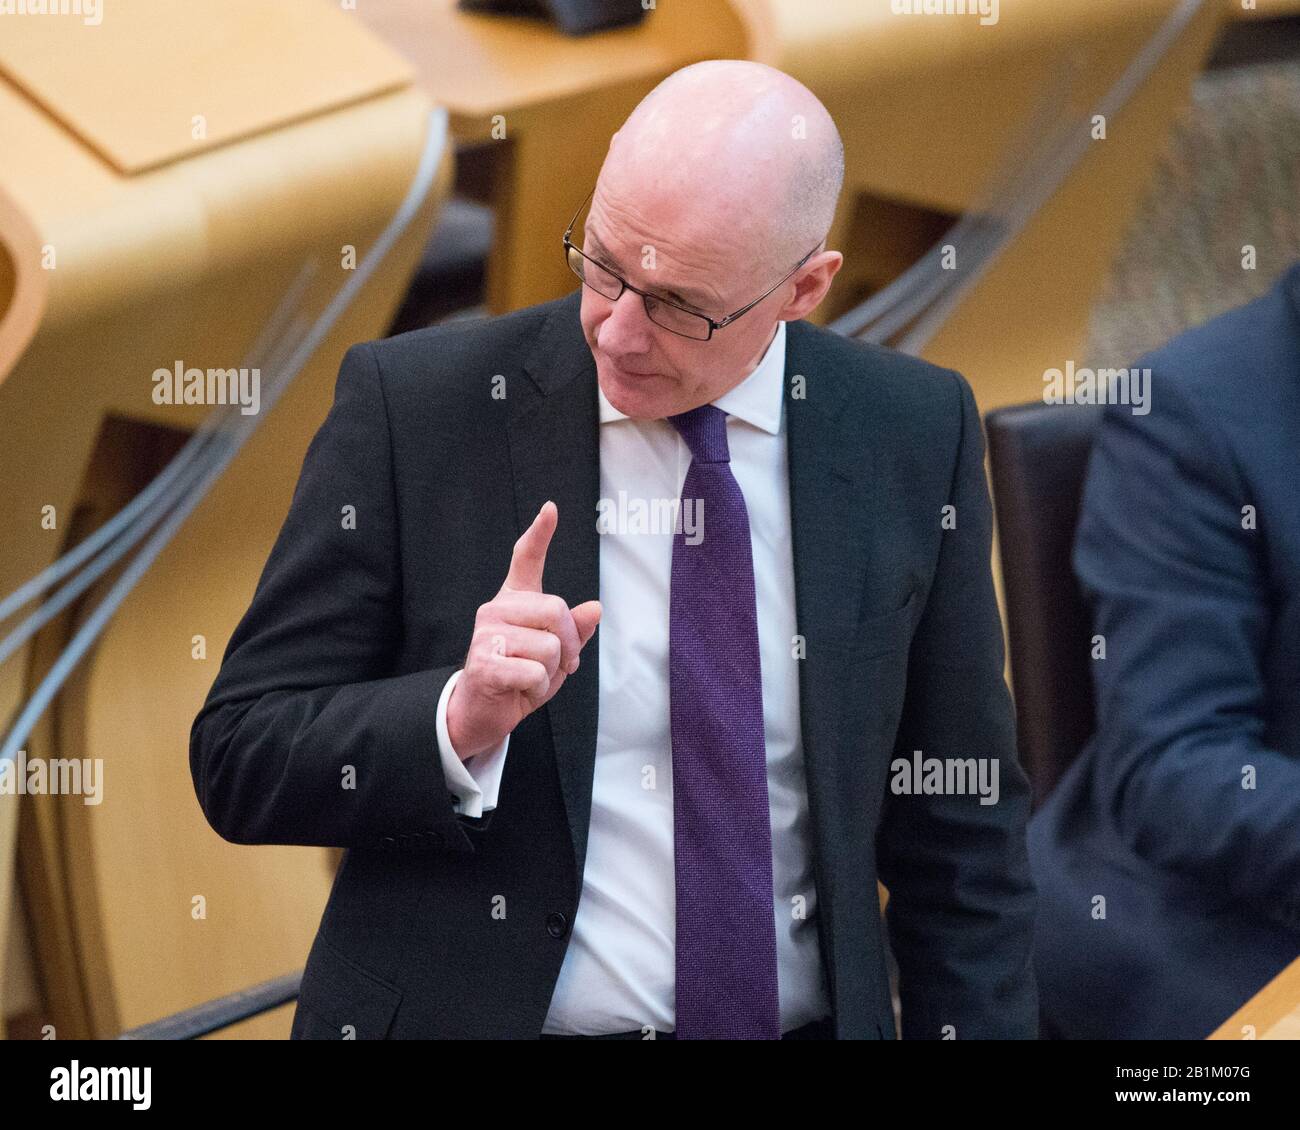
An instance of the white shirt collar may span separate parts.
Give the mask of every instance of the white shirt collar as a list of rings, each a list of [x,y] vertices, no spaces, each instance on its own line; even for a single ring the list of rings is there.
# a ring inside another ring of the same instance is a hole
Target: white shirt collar
[[[783,400],[786,345],[786,323],[779,321],[771,343],[760,361],[746,378],[714,401],[714,405],[726,413],[773,435],[780,433]],[[610,403],[597,383],[601,424],[629,418]]]

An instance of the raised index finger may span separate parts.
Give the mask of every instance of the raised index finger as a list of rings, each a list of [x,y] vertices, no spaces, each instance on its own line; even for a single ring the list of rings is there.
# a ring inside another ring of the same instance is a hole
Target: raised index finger
[[[515,543],[509,571],[501,591],[524,591],[541,592],[544,567],[547,551],[558,520],[558,509],[553,501],[548,500],[542,507],[531,525]]]

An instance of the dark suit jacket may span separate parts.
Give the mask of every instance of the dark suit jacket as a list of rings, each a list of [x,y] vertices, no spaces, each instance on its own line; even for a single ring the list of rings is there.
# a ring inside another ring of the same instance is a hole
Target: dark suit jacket
[[[1093,664],[1099,729],[1031,824],[1031,854],[1042,903],[1036,958],[1045,1018],[1055,1033],[1074,1038],[1203,1038],[1300,952],[1300,435],[1300,271],[1297,265],[1265,297],[1187,333],[1137,363],[1152,370],[1151,411],[1138,417],[1126,405],[1107,406],[1089,469],[1075,548],[1075,566],[1107,656]],[[1092,917],[1092,899],[1104,895],[1106,919]],[[1243,507],[1254,507],[1256,529],[1243,528]],[[1243,788],[1243,770],[1254,766],[1255,788]]]
[[[435,712],[440,690],[465,657],[477,608],[500,590],[516,539],[548,497],[561,515],[545,567],[545,588],[573,604],[598,597],[598,406],[595,364],[580,330],[579,294],[488,321],[448,325],[350,348],[340,369],[334,405],[308,451],[287,519],[192,732],[191,763],[196,792],[209,823],[230,842],[341,846],[347,850],[304,972],[294,1036],[336,1038],[347,1024],[362,1038],[539,1036],[578,908],[587,841],[597,729],[598,661],[587,659],[553,700],[514,730],[496,809],[478,820],[457,815],[437,758]],[[895,1032],[875,877],[890,888],[889,924],[900,970],[904,1036],[935,1037],[952,1024],[958,1037],[1036,1035],[1036,999],[1030,964],[1033,900],[1024,843],[1028,790],[1016,756],[998,613],[990,576],[990,520],[980,423],[969,387],[957,374],[796,321],[788,326],[787,374],[806,377],[806,396],[787,399],[797,615],[808,653],[800,668],[801,720],[815,853],[820,941],[839,1038],[891,1038]],[[1001,757],[1001,803],[984,807],[972,796],[895,796],[885,788],[892,753]],[[941,508],[956,506],[957,529],[941,529]],[[492,397],[493,375],[505,376],[506,398]],[[346,506],[355,507],[356,529],[342,528]],[[491,914],[503,894],[507,919]]]

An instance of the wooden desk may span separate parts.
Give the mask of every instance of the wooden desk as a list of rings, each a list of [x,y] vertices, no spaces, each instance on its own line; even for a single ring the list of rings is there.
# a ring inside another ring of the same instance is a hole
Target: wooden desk
[[[487,305],[498,314],[556,297],[577,286],[559,248],[563,226],[594,183],[609,139],[643,96],[671,72],[700,59],[747,57],[747,31],[727,0],[695,0],[660,4],[641,25],[577,38],[565,37],[540,21],[459,12],[453,0],[363,0],[358,14],[414,66],[419,86],[450,113],[453,134],[459,144],[488,143],[501,146],[485,201],[495,210],[497,232],[487,270]]]

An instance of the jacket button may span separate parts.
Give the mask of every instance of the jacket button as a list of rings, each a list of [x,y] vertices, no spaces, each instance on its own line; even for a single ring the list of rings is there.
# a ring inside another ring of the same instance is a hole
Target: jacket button
[[[568,919],[562,912],[553,912],[547,916],[546,923],[546,928],[548,933],[551,937],[559,939],[565,935],[568,925]]]
[[[385,836],[380,842],[380,846],[385,850],[393,850],[396,846],[396,840],[390,836]]]

